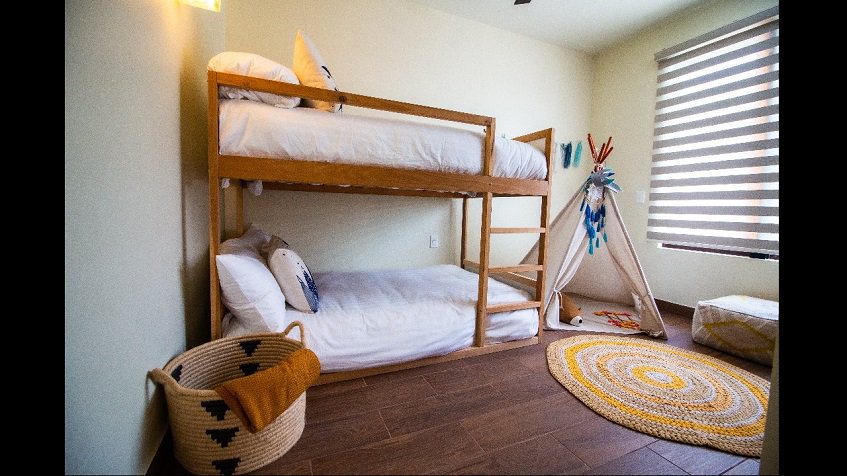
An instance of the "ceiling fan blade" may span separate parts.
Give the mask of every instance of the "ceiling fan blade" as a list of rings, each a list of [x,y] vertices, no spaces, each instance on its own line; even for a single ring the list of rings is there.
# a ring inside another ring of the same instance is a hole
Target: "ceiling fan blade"
[[[515,0],[514,5],[528,4],[531,0]]]

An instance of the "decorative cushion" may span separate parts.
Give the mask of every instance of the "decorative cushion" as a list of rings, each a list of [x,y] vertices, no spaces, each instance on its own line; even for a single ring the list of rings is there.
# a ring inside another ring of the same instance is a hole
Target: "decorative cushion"
[[[288,248],[284,241],[280,240],[270,247],[268,255],[268,263],[272,273],[286,298],[287,302],[296,309],[305,312],[317,313],[319,306],[319,294],[310,272],[303,260],[292,250]]]
[[[300,84],[296,74],[290,69],[269,59],[252,53],[232,52],[222,52],[212,58],[209,62],[207,68],[214,71],[235,74],[296,84]],[[220,87],[220,96],[232,99],[246,99],[261,102],[283,108],[291,108],[296,107],[301,103],[301,98],[230,87]]]
[[[222,301],[238,321],[242,333],[281,332],[285,329],[285,298],[273,275],[268,268],[260,251],[270,240],[270,235],[252,225],[241,237],[228,240],[221,244],[220,253],[216,257],[217,268],[222,291]]]
[[[733,295],[698,302],[692,321],[692,337],[695,342],[744,358],[768,365],[772,365],[775,343],[777,337],[779,320],[779,302],[747,296]]]
[[[319,88],[337,90],[336,84],[326,64],[312,41],[305,34],[298,30],[296,35],[292,68],[302,85]],[[302,106],[316,108],[330,112],[337,112],[341,110],[342,104],[303,99]]]

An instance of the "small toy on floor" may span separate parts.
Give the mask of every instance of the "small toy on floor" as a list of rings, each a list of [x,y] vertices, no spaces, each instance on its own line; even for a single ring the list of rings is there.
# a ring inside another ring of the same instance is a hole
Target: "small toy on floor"
[[[582,317],[580,315],[581,308],[577,306],[573,299],[568,296],[564,293],[558,292],[560,301],[559,320],[562,322],[577,326],[581,325],[583,321]]]

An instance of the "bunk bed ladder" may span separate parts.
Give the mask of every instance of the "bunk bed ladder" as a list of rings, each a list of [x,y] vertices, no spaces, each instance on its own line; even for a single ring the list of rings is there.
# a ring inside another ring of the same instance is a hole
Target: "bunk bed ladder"
[[[482,193],[482,201],[479,262],[475,263],[467,259],[468,198],[463,198],[461,263],[463,267],[469,264],[478,266],[479,279],[474,340],[474,347],[484,347],[486,338],[485,327],[488,314],[534,308],[538,309],[538,332],[537,337],[540,341],[543,329],[545,309],[544,296],[546,273],[545,263],[549,224],[550,203],[549,199],[551,188],[553,129],[527,135],[515,139],[527,141],[544,139],[548,173],[546,178],[548,185],[547,193],[541,196],[540,223],[538,227],[491,227],[494,193],[488,192]],[[522,264],[511,266],[490,267],[491,234],[513,234],[515,233],[538,234],[538,261],[534,264]],[[534,288],[534,299],[529,301],[521,301],[488,306],[488,284],[490,275],[508,275],[509,279]],[[486,135],[484,170],[485,175],[491,175],[491,155],[493,151],[493,130],[494,126],[493,122]],[[529,278],[521,273],[536,272],[536,279]]]
[[[538,309],[539,315],[539,328],[538,337],[541,338],[544,309],[543,297],[545,276],[546,271],[544,262],[547,230],[546,207],[547,197],[542,197],[542,211],[541,222],[546,226],[538,227],[512,228],[490,227],[493,197],[483,196],[483,201],[480,258],[479,266],[479,290],[475,339],[475,346],[480,347],[484,345],[485,340],[484,325],[488,314],[534,308]],[[538,234],[540,251],[537,264],[522,264],[510,266],[490,266],[490,247],[492,234],[513,234],[522,233]],[[507,275],[509,279],[534,288],[534,299],[529,301],[522,301],[492,305],[488,305],[487,296],[488,278],[493,275]],[[537,279],[529,278],[521,273],[532,272],[537,273]],[[476,263],[469,262],[463,258],[463,263]],[[466,251],[463,247],[462,254],[465,255]],[[466,223],[465,216],[462,223]]]

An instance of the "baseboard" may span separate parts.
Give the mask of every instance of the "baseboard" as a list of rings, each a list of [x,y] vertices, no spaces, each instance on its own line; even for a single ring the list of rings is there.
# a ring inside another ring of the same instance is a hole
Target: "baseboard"
[[[695,308],[657,299],[656,300],[656,304],[659,310],[665,312],[681,315],[689,318],[693,318]]]
[[[157,476],[167,474],[167,461],[172,458],[173,451],[171,431],[169,427],[168,427],[160,444],[144,476]]]

